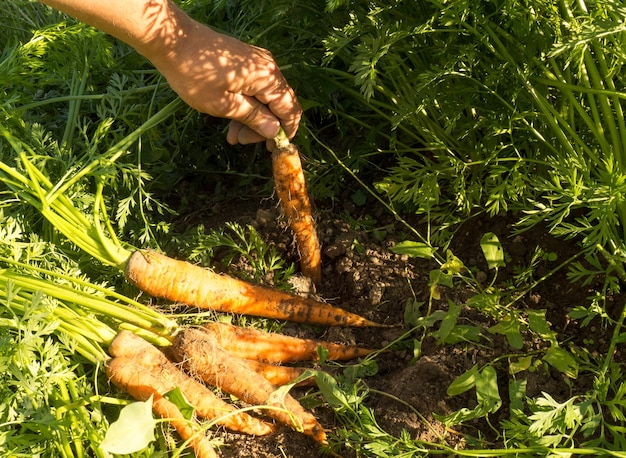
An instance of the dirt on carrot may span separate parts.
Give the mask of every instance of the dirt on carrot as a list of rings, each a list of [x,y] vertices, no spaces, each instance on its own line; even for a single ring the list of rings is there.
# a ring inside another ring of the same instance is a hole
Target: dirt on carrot
[[[189,328],[178,334],[172,346],[172,353],[176,359],[182,363],[189,373],[200,378],[209,384],[215,386],[249,404],[268,407],[262,412],[295,430],[310,436],[320,443],[326,443],[326,436],[322,427],[312,414],[308,412],[288,393],[278,397],[274,395],[278,387],[260,377],[246,362],[222,349],[209,334],[201,330]]]
[[[148,369],[136,363],[133,359],[125,357],[115,357],[107,363],[107,375],[112,383],[138,400],[145,401],[152,397],[152,410],[158,416],[169,421],[184,441],[188,441],[197,458],[217,458],[217,454],[199,424],[185,418],[176,405],[164,397],[157,388],[159,381],[159,377]]]
[[[281,208],[294,234],[301,258],[300,263],[302,273],[312,279],[314,283],[319,284],[321,280],[321,249],[315,223],[312,214],[311,204],[307,191],[299,150],[285,138],[276,138],[271,152],[275,190],[280,202]]]
[[[125,274],[127,280],[146,293],[156,297],[164,298],[175,302],[210,310],[326,326],[335,326],[380,327],[387,326],[369,320],[361,316],[318,301],[236,279],[187,262],[173,259],[151,250],[134,252],[126,263]]]
[[[219,322],[211,322],[204,326],[205,331],[212,334],[217,343],[227,349],[231,353],[245,359],[251,359],[269,363],[281,363],[303,361],[315,361],[319,360],[318,348],[322,347],[326,352],[326,360],[350,360],[366,356],[374,351],[356,346],[336,344],[319,340],[297,338],[276,333],[270,333],[250,328],[241,327]]]
[[[113,357],[131,359],[137,367],[145,376],[141,383],[148,385],[153,392],[162,395],[178,387],[192,406],[199,417],[212,421],[231,430],[259,436],[271,434],[275,429],[273,425],[240,411],[220,398],[204,384],[187,375],[172,362],[167,357],[163,352],[132,332],[123,330],[119,332],[109,347],[109,352]]]

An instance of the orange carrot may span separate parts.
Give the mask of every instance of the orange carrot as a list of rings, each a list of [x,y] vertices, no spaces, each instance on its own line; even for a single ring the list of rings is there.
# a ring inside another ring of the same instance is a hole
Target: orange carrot
[[[246,364],[258,374],[262,376],[273,385],[280,386],[292,383],[308,369],[302,367],[280,366],[258,361],[257,360],[243,359]],[[315,386],[316,382],[314,377],[310,377],[297,383],[295,386],[301,387],[308,386]]]
[[[366,319],[360,316],[324,303],[266,287],[255,285],[202,268],[183,261],[175,260],[153,251],[135,251],[127,262],[125,272],[126,278],[141,290],[153,296],[205,309],[313,324],[329,326],[385,326]]]
[[[141,366],[145,369],[146,377],[150,377],[152,381],[151,386],[154,391],[162,395],[178,387],[185,396],[187,400],[194,408],[197,415],[202,418],[212,420],[225,427],[232,430],[260,436],[269,434],[274,431],[274,427],[268,423],[242,412],[237,412],[233,406],[225,402],[206,386],[183,372],[158,349],[140,337],[129,331],[124,330],[119,332],[109,347],[109,353],[116,358],[121,357],[132,359],[136,364]],[[148,380],[144,380],[145,385]]]
[[[107,374],[109,378],[116,386],[129,394],[134,398],[141,401],[147,401],[152,395],[152,410],[158,416],[169,421],[184,441],[188,441],[197,458],[217,458],[217,455],[211,444],[198,424],[186,419],[176,405],[162,396],[154,387],[158,382],[158,377],[142,366],[138,365],[134,360],[124,357],[117,357],[107,362]]]
[[[264,409],[264,413],[296,430],[312,437],[322,443],[326,443],[326,437],[323,428],[313,416],[308,412],[291,396],[287,394],[278,399],[271,395],[276,391],[277,387],[259,376],[242,360],[224,350],[203,331],[195,329],[187,329],[177,335],[172,347],[174,357],[184,365],[188,372],[251,405],[266,405],[273,408]]]
[[[282,210],[294,234],[301,258],[300,262],[302,273],[318,284],[321,280],[321,250],[307,190],[299,152],[295,145],[291,144],[283,133],[273,140],[275,145],[272,149],[272,162],[276,193],[279,199]]]
[[[218,344],[225,348],[230,352],[242,358],[256,360],[263,362],[281,363],[299,361],[314,361],[319,359],[317,351],[318,347],[322,347],[328,351],[327,360],[348,360],[366,356],[374,351],[369,349],[326,342],[310,339],[303,339],[287,336],[281,334],[265,332],[251,328],[240,327],[218,322],[211,322],[204,326],[205,331],[211,333]]]

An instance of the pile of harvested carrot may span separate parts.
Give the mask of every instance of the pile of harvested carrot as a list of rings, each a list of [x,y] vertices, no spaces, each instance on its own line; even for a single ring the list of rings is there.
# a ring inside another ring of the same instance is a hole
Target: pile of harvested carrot
[[[219,323],[208,323],[204,327],[183,329],[171,338],[171,345],[161,350],[129,331],[121,331],[108,348],[112,359],[107,362],[107,374],[112,383],[138,400],[153,399],[153,410],[156,415],[168,419],[179,434],[192,448],[198,457],[212,457],[216,454],[200,424],[186,419],[175,404],[167,400],[167,393],[178,387],[194,408],[196,416],[235,431],[261,436],[275,432],[274,420],[311,437],[320,443],[326,443],[326,434],[318,421],[288,394],[274,395],[279,386],[296,382],[305,369],[280,364],[318,359],[318,347],[324,347],[328,360],[348,360],[363,357],[371,353],[369,349],[290,337]],[[246,282],[150,251],[137,250],[130,255],[124,267],[127,280],[149,295],[202,309],[328,326],[384,326],[361,316],[321,302]],[[293,230],[300,251],[302,272],[318,283],[321,277],[320,247],[312,217],[298,152],[285,138],[276,138],[276,147],[272,152],[277,193],[284,212]],[[215,387],[257,408],[265,419],[240,412],[214,394],[210,387]],[[311,378],[298,383],[310,383]]]
[[[262,415],[311,437],[321,444],[326,443],[326,435],[323,428],[313,415],[306,411],[289,393],[274,397],[278,386],[294,382],[305,369],[277,365],[286,362],[311,361],[317,359],[317,348],[321,346],[327,350],[329,360],[344,360],[368,355],[372,350],[280,335],[221,323],[209,323],[205,327],[184,329],[176,337],[171,346],[161,350],[130,331],[121,331],[110,345],[109,352],[112,357],[107,364],[107,375],[112,383],[138,400],[144,401],[152,397],[154,413],[164,419],[168,419],[184,441],[187,441],[198,458],[217,456],[199,423],[185,419],[176,405],[167,399],[167,393],[178,387],[199,417],[234,431],[263,437],[277,430],[275,425],[263,419],[238,411],[215,394],[208,386],[213,386],[261,410]]]

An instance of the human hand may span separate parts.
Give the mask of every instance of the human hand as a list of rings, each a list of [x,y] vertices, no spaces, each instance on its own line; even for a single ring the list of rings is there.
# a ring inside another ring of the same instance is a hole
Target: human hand
[[[211,115],[231,119],[226,140],[231,144],[245,144],[274,138],[282,126],[289,138],[293,138],[298,128],[302,112],[293,90],[287,83],[272,56],[267,50],[250,45],[220,33],[192,20],[178,22],[189,24],[182,28],[168,52],[161,54],[156,50],[154,54],[147,56],[168,81],[171,86],[185,102],[197,110]]]
[[[270,53],[263,49],[246,44],[236,39],[219,33],[193,20],[171,0],[40,0],[45,3],[93,25],[131,45],[150,60],[165,77],[179,96],[191,106],[210,115],[232,119],[226,139],[231,143],[250,143],[274,138],[282,126],[290,139],[295,135],[301,118],[301,110],[294,93],[287,83]]]

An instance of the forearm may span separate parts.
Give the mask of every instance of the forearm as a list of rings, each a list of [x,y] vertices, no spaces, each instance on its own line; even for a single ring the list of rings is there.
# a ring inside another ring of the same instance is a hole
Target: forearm
[[[176,47],[192,25],[191,19],[169,0],[39,0],[44,3],[103,31],[125,42],[150,59],[156,56],[163,56],[170,52],[176,52]]]

